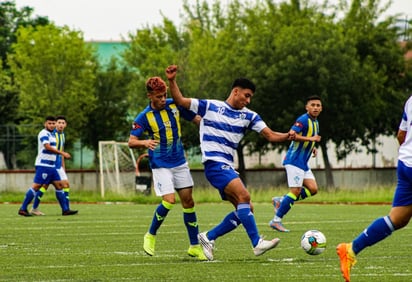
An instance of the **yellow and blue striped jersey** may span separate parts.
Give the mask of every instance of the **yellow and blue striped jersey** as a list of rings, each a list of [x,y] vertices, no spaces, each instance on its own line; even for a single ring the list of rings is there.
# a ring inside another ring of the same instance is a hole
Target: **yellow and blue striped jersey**
[[[148,150],[149,156],[149,160],[151,168],[170,168],[180,166],[186,162],[183,145],[181,139],[181,131],[180,116],[190,121],[195,117],[194,113],[178,106],[170,98],[167,99],[165,108],[161,110],[156,110],[151,108],[150,104],[139,114],[134,121],[131,134],[141,139],[142,136],[146,135],[146,137],[155,140],[159,140],[159,143],[155,150]]]
[[[316,142],[312,141],[298,142],[292,141],[290,145],[282,165],[286,165],[288,164],[296,166],[304,170],[305,171],[309,170],[308,162],[312,154],[312,152]],[[319,135],[319,124],[317,119],[313,119],[306,113],[299,117],[291,128],[293,130],[298,134],[309,137]]]

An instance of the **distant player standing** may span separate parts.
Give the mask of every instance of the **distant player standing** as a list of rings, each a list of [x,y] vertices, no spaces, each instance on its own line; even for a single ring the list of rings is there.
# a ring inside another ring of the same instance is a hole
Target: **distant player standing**
[[[199,118],[195,114],[177,106],[171,98],[167,99],[167,87],[165,82],[159,77],[151,77],[146,82],[147,96],[149,99],[149,105],[135,118],[128,142],[129,148],[148,148],[149,161],[152,172],[155,192],[157,196],[161,196],[162,200],[155,210],[149,230],[144,236],[143,250],[149,255],[153,256],[155,252],[156,235],[158,230],[175,204],[175,192],[177,192],[183,208],[183,220],[187,230],[190,242],[190,246],[188,250],[188,255],[203,260],[207,260],[199,243],[198,236],[198,226],[194,200],[192,196],[193,180],[185,157],[183,145],[181,139],[181,132],[180,117],[198,124]]]
[[[255,93],[255,84],[246,78],[238,78],[233,82],[231,92],[225,101],[207,99],[207,100],[183,97],[176,82],[177,66],[171,65],[166,70],[166,74],[169,81],[169,85],[172,96],[176,104],[194,112],[202,117],[199,130],[203,164],[205,169],[206,178],[219,192],[222,200],[230,201],[235,210],[226,215],[222,222],[207,232],[200,233],[199,237],[205,254],[209,260],[213,260],[214,243],[217,238],[232,231],[242,224],[250,240],[254,254],[258,256],[277,246],[279,239],[265,240],[260,236],[256,224],[250,195],[248,191],[234,168],[234,157],[236,149],[244,135],[249,129],[259,133],[270,142],[279,142],[286,141],[290,137],[288,133],[281,133],[272,131],[261,118],[258,114],[246,108]]]
[[[379,218],[374,221],[350,243],[342,243],[337,246],[336,250],[340,260],[340,269],[345,280],[349,282],[350,278],[351,268],[356,264],[356,255],[367,247],[372,246],[390,236],[393,232],[406,226],[410,221],[412,214],[412,95],[405,103],[403,115],[398,129],[397,138],[400,145],[398,158],[397,171],[397,183],[391,208],[389,215]]]
[[[278,231],[283,232],[290,232],[282,224],[282,219],[289,211],[292,207],[295,201],[299,201],[316,194],[318,190],[317,183],[313,174],[308,164],[311,155],[316,156],[317,152],[315,145],[321,138],[319,135],[319,123],[317,119],[322,110],[322,103],[320,97],[316,96],[311,96],[306,99],[306,103],[305,107],[307,112],[299,117],[290,130],[291,133],[296,134],[294,139],[290,145],[283,163],[286,170],[288,184],[290,192],[282,197],[275,197],[272,199],[275,210],[274,218],[269,222],[269,226]]]
[[[19,215],[26,216],[31,216],[27,209],[29,205],[35,197],[37,192],[41,189],[48,189],[46,187],[51,183],[57,185],[60,178],[57,172],[56,165],[57,155],[61,155],[66,158],[71,158],[70,154],[66,152],[57,150],[56,145],[56,140],[53,131],[55,128],[55,124],[56,120],[54,116],[47,116],[44,123],[44,128],[38,133],[38,151],[35,163],[35,174],[32,186],[27,191],[21,207],[18,212]],[[34,209],[31,213],[35,214],[38,210]],[[42,214],[36,214],[41,216]]]
[[[58,200],[61,206],[65,206],[61,213],[64,215],[72,215],[78,213],[78,210],[70,210],[70,201],[69,197],[70,191],[70,184],[66,173],[65,164],[65,160],[63,156],[59,155],[58,154],[56,162],[56,167],[60,177],[61,189],[56,189],[55,193]],[[56,138],[56,146],[59,151],[64,151],[65,145],[65,140],[66,140],[64,131],[67,126],[67,120],[65,116],[60,115],[56,117],[56,127],[54,131]]]

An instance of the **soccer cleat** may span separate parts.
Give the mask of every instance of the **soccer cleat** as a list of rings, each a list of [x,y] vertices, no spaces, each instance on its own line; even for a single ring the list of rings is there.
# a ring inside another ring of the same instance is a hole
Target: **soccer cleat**
[[[340,268],[342,275],[346,282],[350,282],[350,277],[351,269],[356,263],[357,262],[355,256],[350,253],[349,251],[351,248],[351,244],[349,243],[340,243],[336,248],[337,255],[339,256],[340,262]]]
[[[189,256],[198,258],[198,260],[205,261],[209,260],[208,259],[203,252],[203,248],[199,245],[194,245],[196,246],[190,246],[188,250],[188,254]]]
[[[206,235],[208,233],[206,232],[202,232],[204,233],[199,233],[198,236],[199,241],[203,249],[203,252],[207,259],[211,261],[215,258],[213,256],[214,244],[214,240],[209,240]]]
[[[78,211],[76,210],[65,210],[67,211],[63,211],[62,214],[63,216],[74,215],[78,213]]]
[[[269,222],[269,226],[274,229],[280,232],[288,232],[291,231],[287,229],[283,226],[281,221],[276,221],[272,220]]]
[[[143,248],[147,255],[153,256],[155,251],[155,242],[156,240],[155,235],[149,234],[151,233],[147,233],[144,235],[144,239]]]
[[[269,250],[274,248],[279,244],[280,240],[279,238],[275,238],[271,240],[265,240],[262,238],[261,237],[257,245],[253,249],[254,254],[257,256],[259,256],[263,254]]]
[[[40,216],[44,216],[45,214],[39,210],[37,209],[31,209],[30,213],[31,215]]]
[[[33,216],[26,210],[21,209],[18,211],[18,215],[25,216],[26,217]]]
[[[283,199],[283,197],[273,197],[272,199],[272,203],[274,207],[274,213],[276,214],[278,209],[280,208],[281,203]]]

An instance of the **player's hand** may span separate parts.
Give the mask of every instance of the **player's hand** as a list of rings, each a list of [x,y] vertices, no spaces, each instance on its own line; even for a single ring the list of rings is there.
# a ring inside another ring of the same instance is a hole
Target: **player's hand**
[[[148,139],[149,140],[144,140],[146,141],[145,143],[145,147],[151,150],[154,150],[155,148],[159,143],[159,141],[158,140]]]
[[[70,159],[71,157],[71,155],[69,153],[62,151],[61,154],[65,159]]]
[[[313,148],[312,153],[312,157],[316,158],[315,157],[317,156],[318,152],[317,148]]]
[[[321,136],[319,135],[315,135],[314,137],[313,135],[312,141],[316,142],[320,142],[321,140]]]
[[[177,72],[177,65],[171,65],[166,68],[166,76],[168,80],[174,80],[176,76]]]
[[[290,130],[287,134],[288,134],[288,140],[295,140],[296,136],[296,132],[294,130]]]

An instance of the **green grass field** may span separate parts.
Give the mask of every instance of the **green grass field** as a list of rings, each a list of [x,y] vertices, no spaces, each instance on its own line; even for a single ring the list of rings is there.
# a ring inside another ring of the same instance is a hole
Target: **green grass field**
[[[73,203],[71,208],[80,210],[77,216],[63,217],[57,203],[42,204],[41,208],[47,216],[26,218],[17,215],[19,204],[0,204],[0,281],[330,281],[342,281],[335,246],[342,241],[349,241],[361,231],[376,217],[387,214],[391,205],[296,204],[284,220],[285,227],[292,229],[291,233],[278,233],[270,229],[267,224],[273,215],[273,208],[269,202],[255,203],[255,214],[259,230],[266,238],[279,237],[281,241],[278,247],[259,257],[253,255],[250,243],[242,226],[216,241],[215,262],[201,262],[188,256],[186,252],[189,244],[182,218],[180,205],[175,206],[157,234],[156,253],[153,257],[147,256],[142,249],[143,236],[149,226],[155,206],[154,204],[85,204]],[[358,256],[358,263],[352,271],[352,281],[412,281],[411,256],[411,245],[412,231],[409,226],[371,248],[367,249]],[[219,222],[232,209],[228,203],[201,203],[196,206],[201,231],[205,231]],[[326,235],[329,245],[323,254],[316,256],[307,255],[300,247],[300,237],[308,229],[319,229]]]

